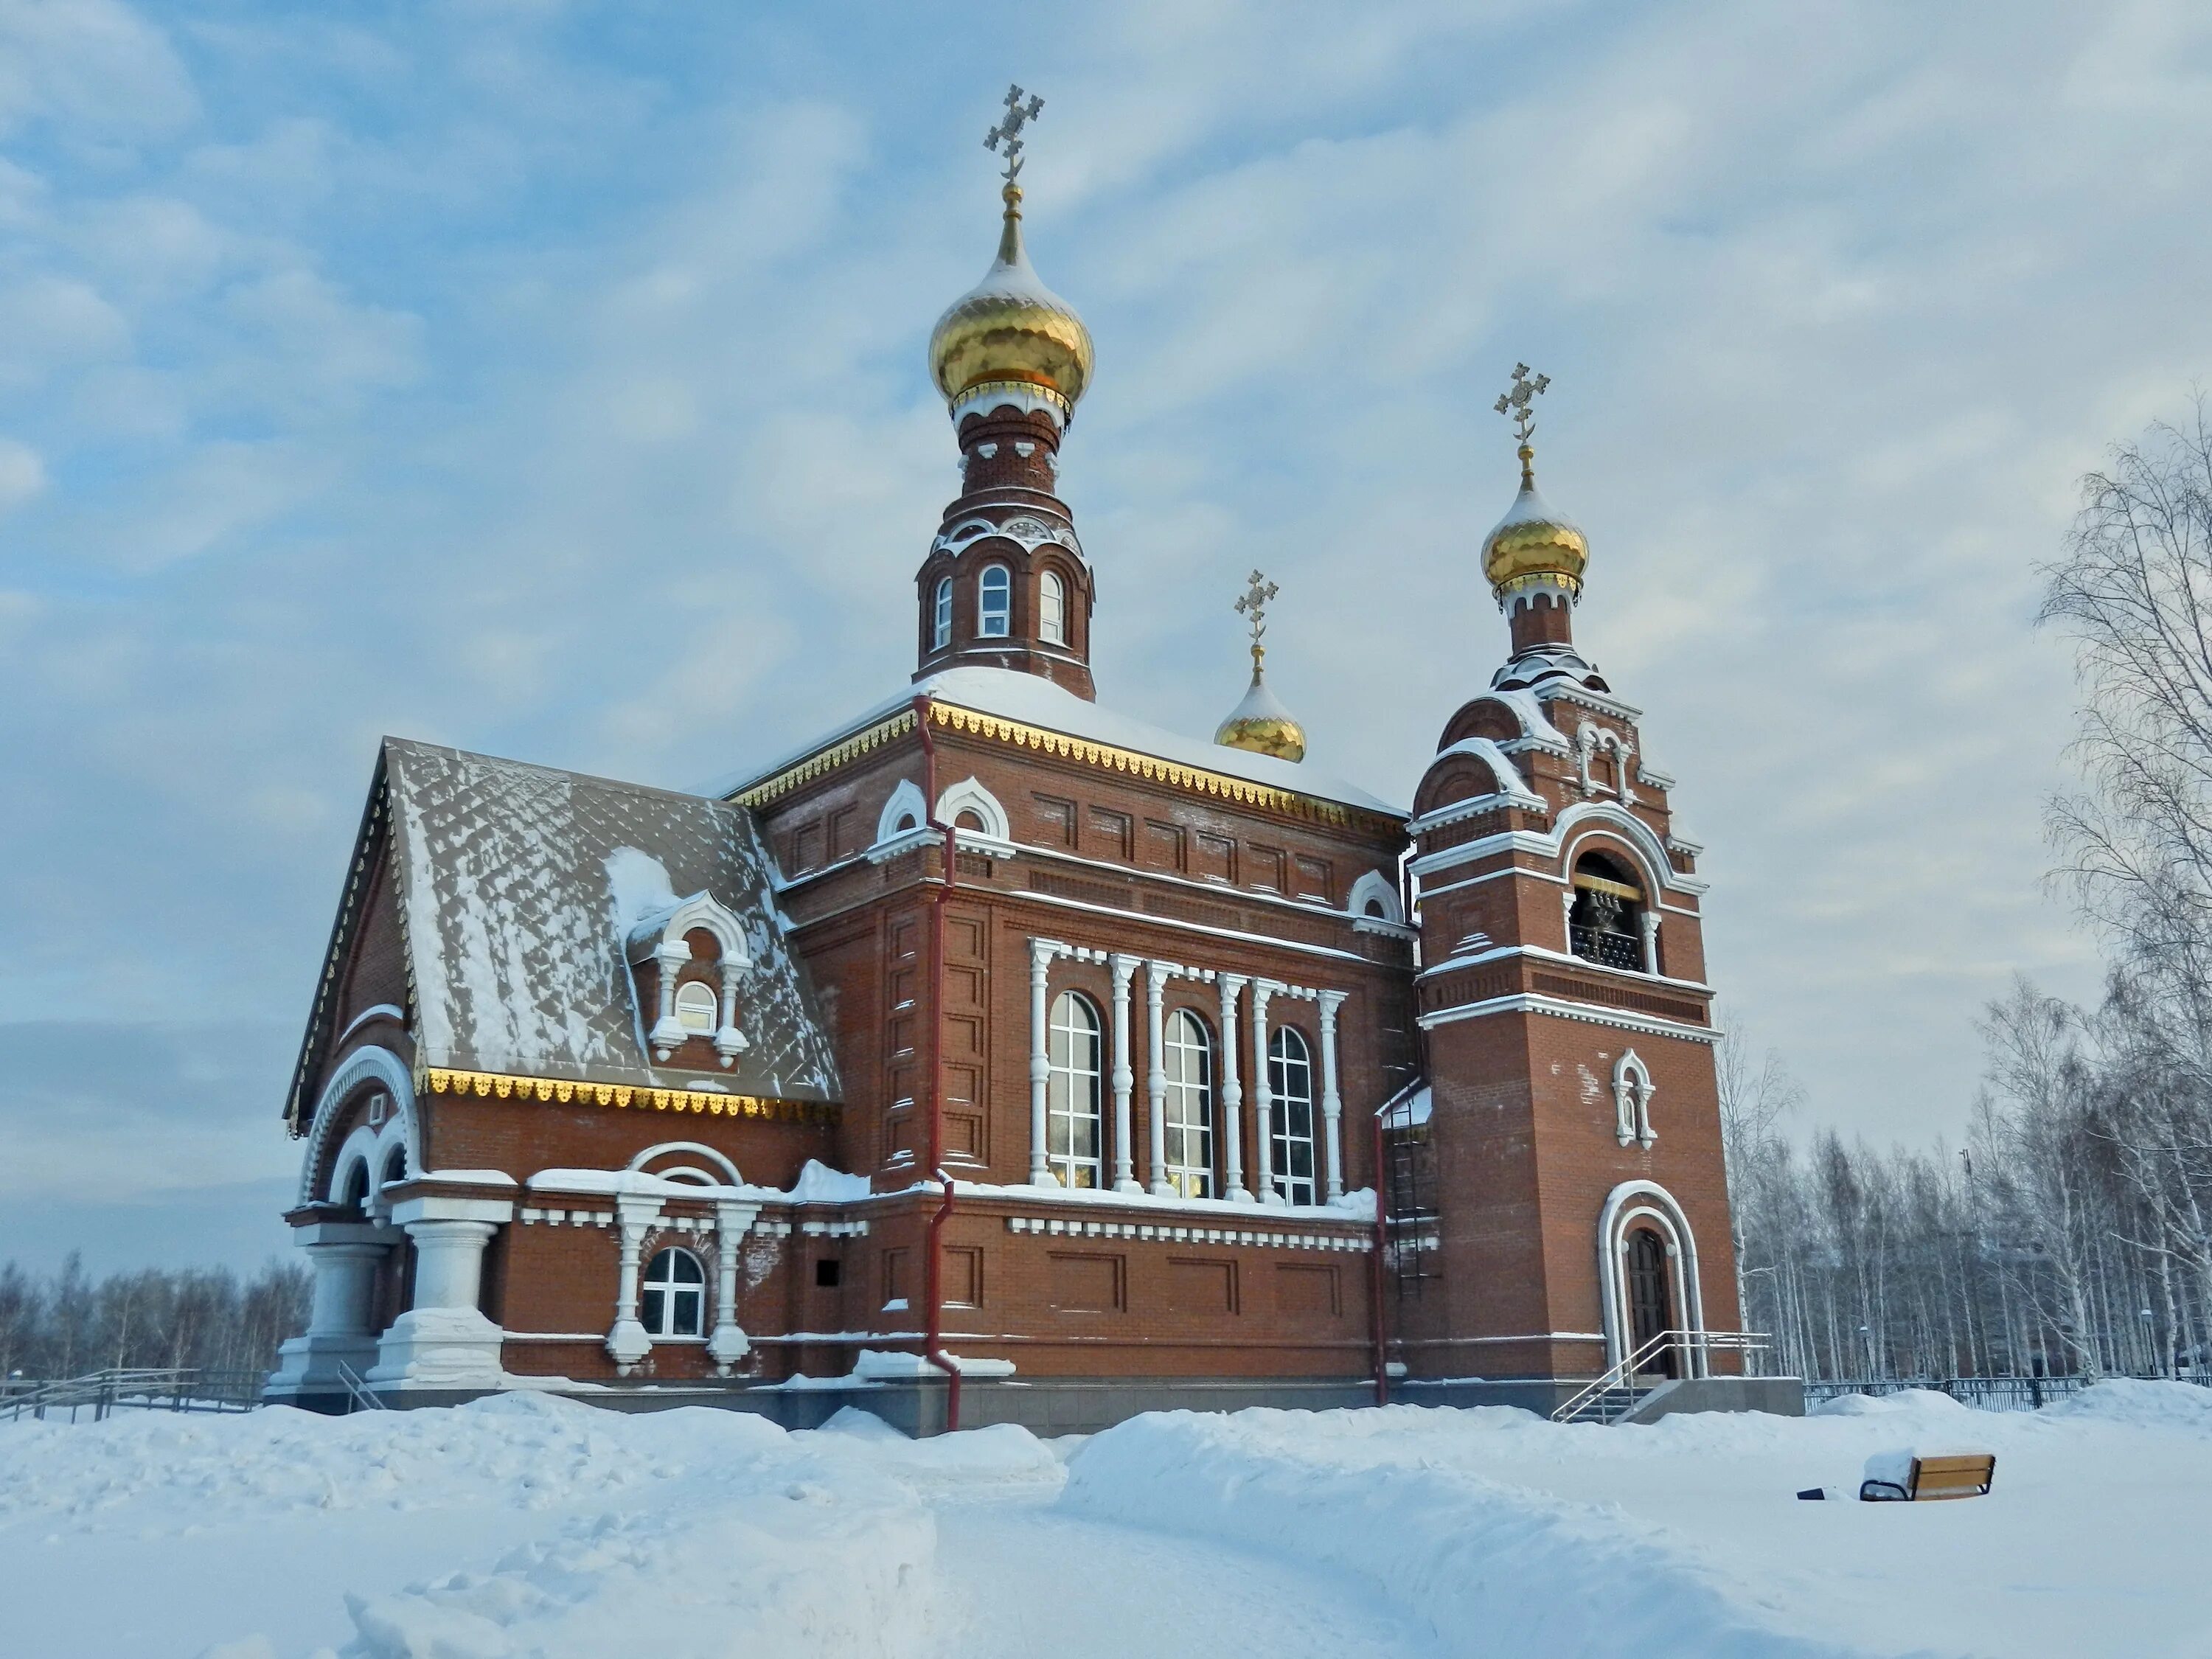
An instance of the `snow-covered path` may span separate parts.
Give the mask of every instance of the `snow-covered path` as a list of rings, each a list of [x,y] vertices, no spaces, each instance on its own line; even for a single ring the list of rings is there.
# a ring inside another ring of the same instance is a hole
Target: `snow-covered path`
[[[1030,1499],[981,1504],[954,1500],[938,1505],[940,1651],[950,1659],[1214,1659],[1244,1652],[1292,1659],[1437,1659],[1447,1652],[1428,1622],[1389,1607],[1370,1585],[1342,1575],[1312,1570],[1237,1547],[1071,1516],[1048,1504]]]
[[[1263,1653],[1273,1659],[1613,1659],[1628,1644],[1644,1659],[1999,1659],[2054,1650],[2081,1659],[2212,1659],[2212,1596],[2194,1517],[2212,1483],[2212,1389],[2111,1382],[2033,1416],[1982,1417],[1936,1395],[1844,1402],[1816,1419],[1674,1419],[1643,1429],[1565,1428],[1503,1409],[1144,1417],[1068,1448],[1004,1425],[915,1443],[859,1412],[801,1435],[741,1413],[694,1408],[635,1417],[520,1394],[464,1407],[324,1419],[278,1408],[232,1419],[124,1416],[100,1425],[0,1425],[0,1659],[1086,1659]],[[1966,1504],[1800,1504],[1801,1485],[1850,1492],[1869,1455],[1980,1445],[1998,1455],[1996,1490]]]

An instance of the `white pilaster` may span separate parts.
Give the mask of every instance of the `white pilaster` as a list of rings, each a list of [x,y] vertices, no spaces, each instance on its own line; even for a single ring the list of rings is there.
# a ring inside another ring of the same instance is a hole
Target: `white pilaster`
[[[1645,973],[1656,975],[1659,973],[1658,937],[1662,917],[1656,908],[1648,908],[1641,914],[1643,961]]]
[[[1172,1196],[1175,1193],[1167,1177],[1164,1125],[1165,1077],[1164,1041],[1164,993],[1170,971],[1170,965],[1154,959],[1146,964],[1146,991],[1148,1048],[1147,1092],[1151,1193],[1159,1196]]]
[[[1339,1086],[1337,1048],[1337,1013],[1347,994],[1324,990],[1318,994],[1322,1073],[1322,1105],[1326,1129],[1326,1199],[1334,1200],[1343,1193],[1343,1157],[1341,1127],[1341,1102]]]
[[[623,1196],[616,1200],[620,1252],[616,1316],[605,1346],[622,1374],[626,1376],[651,1352],[651,1340],[638,1317],[642,1243],[648,1230],[660,1220],[658,1203],[656,1199]]]
[[[1116,952],[1109,958],[1112,985],[1114,1054],[1112,1076],[1114,1107],[1114,1141],[1113,1187],[1116,1192],[1136,1194],[1144,1190],[1133,1177],[1131,1109],[1133,1079],[1130,1036],[1130,982],[1139,963],[1136,957]]]
[[[720,1023],[713,1041],[725,1069],[732,1066],[737,1055],[749,1047],[749,1042],[737,1024],[737,997],[738,982],[746,963],[725,954],[721,975]]]
[[[714,1323],[707,1350],[720,1376],[727,1376],[737,1362],[750,1351],[750,1340],[738,1324],[735,1314],[739,1245],[758,1213],[759,1205],[738,1200],[718,1200],[716,1204],[717,1280]]]
[[[1222,1078],[1220,1093],[1225,1141],[1224,1158],[1225,1197],[1230,1202],[1254,1203],[1254,1194],[1243,1184],[1242,1129],[1242,1101],[1237,1030],[1238,994],[1247,981],[1242,975],[1219,975]],[[1260,1061],[1264,1071],[1264,1054]]]
[[[666,1059],[668,1052],[681,1045],[688,1035],[675,1015],[674,1006],[678,974],[692,959],[689,944],[680,939],[664,940],[653,951],[658,967],[659,998],[659,1016],[649,1039],[661,1059]]]
[[[1577,897],[1576,890],[1571,883],[1563,890],[1561,896],[1562,905],[1563,950],[1571,955],[1573,951],[1573,942],[1571,933],[1571,916]]]
[[[1030,1064],[1031,1144],[1030,1159],[1030,1185],[1054,1186],[1059,1184],[1048,1166],[1048,1152],[1047,1098],[1049,1075],[1048,992],[1049,965],[1058,948],[1050,940],[1031,939],[1031,1047]]]
[[[1253,1071],[1255,1188],[1261,1205],[1281,1205],[1285,1201],[1276,1189],[1272,1166],[1272,1091],[1269,1078],[1267,1008],[1276,988],[1269,981],[1255,978],[1252,982],[1251,1011],[1254,1048]]]

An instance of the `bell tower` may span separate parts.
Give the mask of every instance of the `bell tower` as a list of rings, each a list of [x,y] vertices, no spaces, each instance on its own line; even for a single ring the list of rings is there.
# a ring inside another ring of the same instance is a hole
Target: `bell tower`
[[[1042,283],[1028,258],[1022,235],[1022,131],[1041,112],[1043,101],[1013,87],[1007,93],[1006,115],[984,142],[1004,156],[1002,232],[996,257],[982,279],[939,318],[928,348],[933,378],[945,398],[962,455],[962,483],[918,572],[918,681],[949,669],[985,665],[1035,673],[1088,699],[1095,696],[1088,648],[1096,585],[1068,507],[1057,494],[1060,445],[1093,372],[1093,341],[1078,313]]]
[[[1711,991],[1705,982],[1696,847],[1674,830],[1668,778],[1644,755],[1639,710],[1619,699],[1572,641],[1590,550],[1583,530],[1546,502],[1534,480],[1534,401],[1551,382],[1519,364],[1496,408],[1514,422],[1522,478],[1513,505],[1481,544],[1483,572],[1509,626],[1509,655],[1489,685],[1452,715],[1416,794],[1412,822],[1422,954],[1416,1001],[1427,1050],[1427,1112],[1386,1117],[1386,1133],[1419,1141],[1435,1199],[1431,1212],[1399,1224],[1401,1244],[1431,1251],[1401,1308],[1401,1335],[1412,1377],[1486,1377],[1522,1385],[1535,1406],[1648,1350],[1640,1365],[1687,1377],[1730,1371],[1738,1361],[1724,1340],[1738,1326],[1714,1060]]]

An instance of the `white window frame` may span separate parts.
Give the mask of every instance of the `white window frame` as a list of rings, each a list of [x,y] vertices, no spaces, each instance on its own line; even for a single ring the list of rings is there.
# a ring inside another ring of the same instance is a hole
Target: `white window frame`
[[[977,637],[1000,640],[1011,636],[1012,581],[1011,569],[1001,562],[986,565],[978,578]]]
[[[1163,1101],[1165,1177],[1176,1196],[1209,1198],[1215,1196],[1213,1159],[1215,1071],[1212,1033],[1205,1021],[1189,1009],[1177,1009],[1168,1018],[1162,1048],[1165,1082]]]
[[[1044,642],[1065,647],[1067,641],[1066,622],[1066,584],[1056,572],[1047,570],[1041,576],[1039,585],[1039,639]]]
[[[720,1024],[721,1000],[714,987],[702,981],[692,980],[679,984],[675,993],[673,1004],[678,1022],[690,1037],[711,1038]],[[686,1016],[687,1012],[703,1016],[704,1024],[696,1024]]]
[[[640,1318],[648,1335],[657,1340],[703,1340],[707,1331],[706,1272],[704,1262],[693,1252],[680,1246],[665,1246],[653,1254],[640,1282]],[[678,1331],[677,1311],[679,1300],[689,1297],[696,1304],[692,1331]],[[689,1261],[699,1276],[696,1282],[676,1278],[676,1264],[678,1258]]]
[[[1267,1062],[1269,1092],[1270,1177],[1275,1193],[1294,1206],[1317,1203],[1319,1184],[1311,1046],[1296,1026],[1279,1026],[1269,1038]],[[1294,1154],[1303,1151],[1304,1173],[1296,1171]]]
[[[953,579],[947,575],[940,578],[935,586],[933,601],[933,649],[943,649],[950,643],[952,632]]]
[[[1097,1006],[1082,993],[1064,990],[1053,1001],[1048,1019],[1047,1054],[1047,1163],[1064,1188],[1098,1189],[1103,1183],[1103,1023]],[[1078,1150],[1086,1127],[1089,1153]]]

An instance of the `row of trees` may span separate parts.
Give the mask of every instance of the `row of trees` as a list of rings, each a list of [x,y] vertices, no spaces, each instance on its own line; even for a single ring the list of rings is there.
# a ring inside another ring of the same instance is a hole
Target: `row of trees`
[[[222,1268],[147,1269],[93,1279],[73,1253],[57,1274],[35,1278],[12,1263],[0,1265],[0,1376],[64,1377],[111,1367],[153,1368],[190,1367],[227,1373],[272,1370],[278,1343],[307,1327],[310,1277],[303,1266],[273,1261],[248,1280]]]
[[[1798,1093],[1778,1058],[1756,1064],[1741,1046],[1722,1054],[1722,1090],[1747,1325],[1774,1333],[1783,1367],[1812,1378],[2130,1373],[2169,1376],[2212,1371],[2212,428],[2202,400],[2188,428],[2160,427],[2089,478],[2065,556],[2048,571],[2044,618],[2073,639],[2082,698],[2076,753],[2084,787],[2051,806],[2060,882],[2106,942],[2107,990],[2095,1008],[2071,1007],[2021,981],[1985,1014],[1986,1083],[1962,1148],[1880,1152],[1824,1134],[1801,1151],[1778,1132]]]

